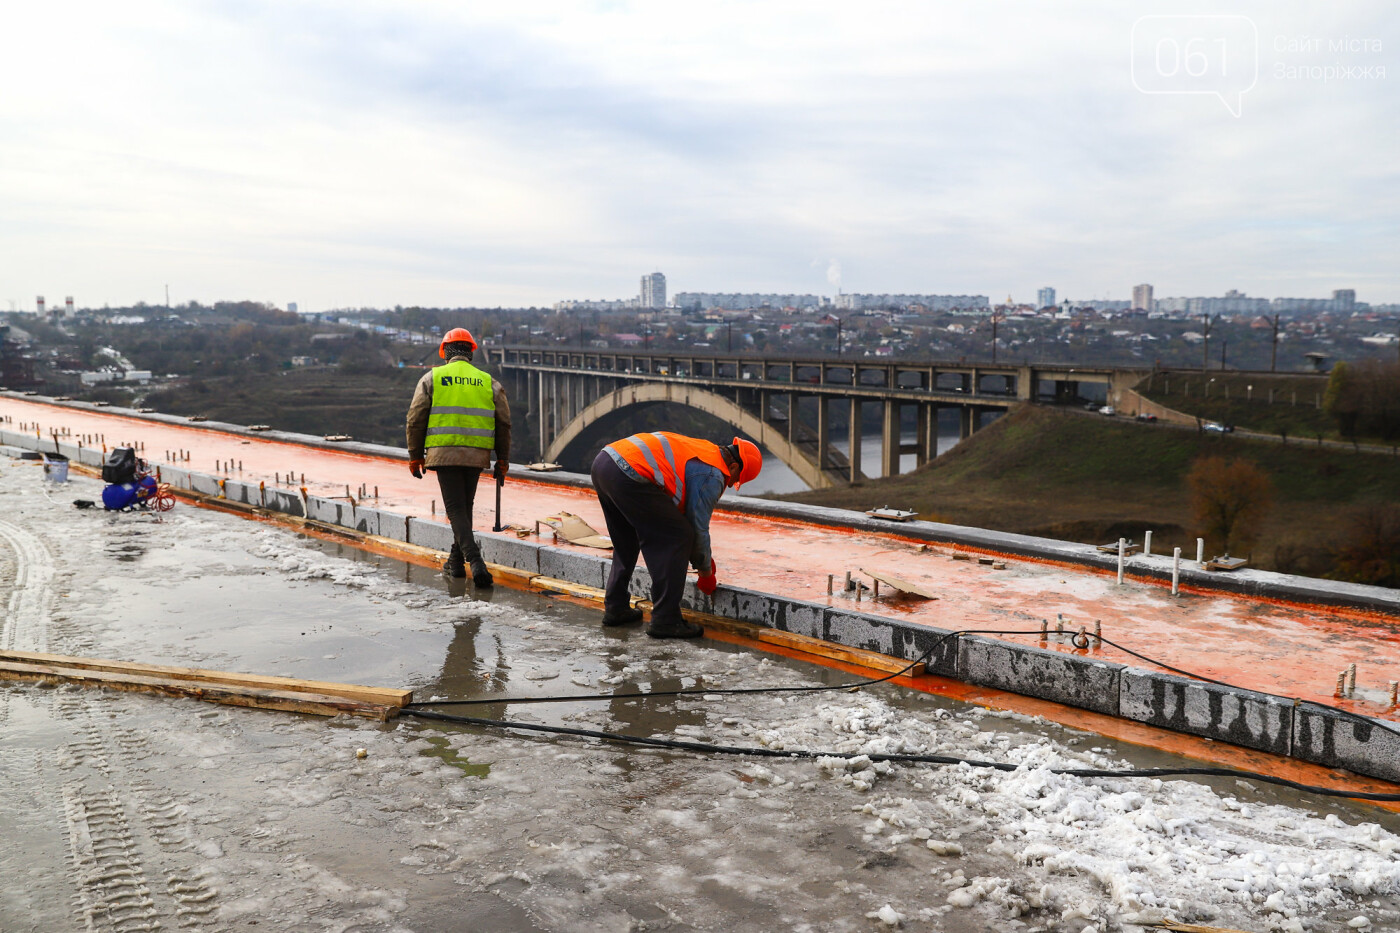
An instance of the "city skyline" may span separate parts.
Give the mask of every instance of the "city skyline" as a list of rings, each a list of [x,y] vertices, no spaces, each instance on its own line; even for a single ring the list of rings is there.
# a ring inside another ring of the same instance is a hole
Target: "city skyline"
[[[0,300],[31,308],[35,295],[75,296],[81,306],[174,302],[248,298],[310,310],[363,306],[546,306],[571,295],[627,294],[640,269],[665,268],[674,290],[721,287],[735,292],[1011,294],[1026,302],[1050,281],[1060,295],[1126,298],[1133,282],[1154,282],[1157,295],[1326,295],[1344,286],[1373,304],[1399,303],[1400,177],[1388,163],[1397,132],[1382,68],[1400,13],[1375,1],[1326,10],[1302,3],[1242,3],[1231,10],[1256,28],[1258,79],[1227,106],[1214,94],[1173,94],[1137,81],[1134,26],[1147,10],[1103,2],[987,8],[893,2],[872,7],[716,2],[690,7],[546,2],[516,11],[431,3],[400,10],[357,1],[333,9],[268,3],[208,9],[155,0],[130,7],[10,5],[0,22],[12,37],[13,92],[0,100]],[[1345,81],[1317,70],[1344,65]]]

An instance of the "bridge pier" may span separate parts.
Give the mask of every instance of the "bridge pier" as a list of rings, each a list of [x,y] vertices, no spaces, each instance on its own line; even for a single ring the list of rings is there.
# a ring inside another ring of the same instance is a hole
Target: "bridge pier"
[[[861,469],[862,415],[862,400],[857,397],[852,397],[849,404],[850,412],[848,430],[849,452],[848,458],[849,464],[848,482],[855,483],[864,479]]]
[[[829,467],[831,462],[829,454],[830,436],[830,428],[828,402],[829,398],[824,395],[816,395],[817,411],[817,466],[819,472],[824,471]]]
[[[901,406],[897,400],[885,399],[882,423],[882,452],[881,477],[898,476],[900,471],[901,447]]]

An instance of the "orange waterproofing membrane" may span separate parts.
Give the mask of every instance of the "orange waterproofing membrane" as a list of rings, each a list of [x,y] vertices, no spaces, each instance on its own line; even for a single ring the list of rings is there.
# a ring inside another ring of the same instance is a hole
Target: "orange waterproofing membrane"
[[[1377,613],[1284,603],[1198,590],[1174,598],[1162,583],[1133,580],[1118,587],[1114,573],[1006,555],[1004,569],[952,558],[957,547],[925,544],[890,534],[867,533],[810,524],[717,512],[711,530],[721,581],[753,590],[950,629],[1025,629],[1028,636],[988,636],[1140,667],[1152,666],[1108,646],[1078,650],[1067,642],[1038,640],[1042,618],[1053,628],[1062,615],[1070,631],[1099,621],[1107,638],[1171,666],[1253,690],[1314,701],[1398,722],[1400,711],[1390,704],[1389,680],[1400,679],[1400,620]],[[162,464],[166,451],[188,450],[192,456],[178,466],[273,487],[276,476],[305,475],[308,494],[325,497],[358,495],[361,485],[379,495],[365,505],[428,518],[439,493],[434,479],[414,480],[403,461],[236,435],[0,396],[0,414],[11,431],[26,423],[42,437],[67,430],[61,441],[74,444],[85,435],[105,436],[106,447],[141,442],[152,465]],[[504,492],[501,522],[533,528],[536,521],[564,509],[603,529],[602,513],[590,491],[530,480],[529,475],[511,474]],[[860,567],[889,573],[942,594],[932,601],[887,594],[858,602],[839,592],[845,572]],[[478,492],[477,529],[492,527],[494,489],[485,481]],[[1356,690],[1349,699],[1335,696],[1339,671],[1357,664]],[[827,575],[836,575],[838,594],[827,596]]]

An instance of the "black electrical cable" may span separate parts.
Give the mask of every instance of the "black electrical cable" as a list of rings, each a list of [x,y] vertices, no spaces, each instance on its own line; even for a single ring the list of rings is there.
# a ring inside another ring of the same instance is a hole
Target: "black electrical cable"
[[[435,712],[425,707],[509,703],[575,702],[702,695],[732,695],[849,690],[889,681],[928,661],[948,639],[968,634],[1044,636],[1044,631],[1008,630],[957,630],[943,634],[929,649],[902,669],[881,677],[834,685],[739,688],[698,688],[685,690],[523,698],[492,698],[419,702],[405,705],[402,714],[420,718],[505,729],[515,729],[594,738],[631,744],[715,754],[814,759],[823,757],[852,758],[859,756],[849,753],[776,750],[650,738],[602,731],[519,723]],[[1115,770],[1079,769],[1052,769],[1052,773],[1089,778],[1128,777],[1217,776],[1254,780],[1324,796],[1342,797],[1381,802],[1400,802],[1400,794],[1380,794],[1348,791],[1303,784],[1261,773],[1209,768],[1162,768]],[[1077,648],[1086,649],[1096,639],[1125,653],[1179,675],[1233,689],[1243,688],[1169,665],[1097,635],[1085,633],[1066,633]],[[961,764],[1010,772],[1017,770],[1017,765],[947,756],[870,754],[870,760],[900,763]],[[1312,701],[1296,700],[1399,734],[1400,732],[1382,721]],[[1293,699],[1271,694],[1264,694],[1281,699]]]
[[[1013,773],[1022,767],[1011,763],[984,761],[955,756],[875,753],[849,753],[717,745],[706,743],[638,736],[597,730],[506,721],[441,713],[419,708],[405,708],[401,714],[423,719],[511,730],[519,730],[598,739],[612,742],[703,753],[759,757],[813,760],[823,758],[853,759],[863,757],[876,761],[905,764],[962,765]],[[1054,774],[1086,778],[1155,778],[1175,776],[1213,776],[1243,779],[1285,787],[1322,796],[1342,797],[1381,802],[1400,802],[1400,794],[1383,794],[1342,790],[1308,785],[1265,774],[1218,768],[1164,768],[1115,770],[1062,768],[1049,770]]]
[[[578,702],[701,695],[747,695],[769,693],[819,692],[849,690],[886,682],[905,674],[921,663],[926,663],[948,639],[967,634],[1044,636],[1044,631],[1006,630],[958,630],[946,633],[930,648],[904,668],[883,677],[832,685],[740,688],[701,688],[667,691],[561,696],[511,698],[507,697],[433,701],[408,704],[406,708],[479,705],[507,703],[517,704],[559,702]],[[1087,650],[1095,639],[1134,657],[1178,675],[1235,690],[1245,689],[1231,683],[1181,669],[1136,651],[1102,636],[1076,632],[1068,633],[1075,647]],[[1309,705],[1369,726],[1376,726],[1400,736],[1400,730],[1381,720],[1318,702],[1256,691],[1268,696]]]

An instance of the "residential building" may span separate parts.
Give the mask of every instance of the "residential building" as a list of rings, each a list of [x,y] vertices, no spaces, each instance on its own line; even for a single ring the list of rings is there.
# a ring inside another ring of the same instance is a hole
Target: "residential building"
[[[665,276],[658,271],[641,277],[640,299],[639,303],[641,308],[658,310],[666,307],[666,283]]]
[[[1056,290],[1052,287],[1047,286],[1039,289],[1037,295],[1037,308],[1047,308],[1055,306],[1056,302]]]
[[[1150,284],[1141,284],[1133,287],[1132,302],[1132,308],[1148,311],[1154,310],[1153,301],[1153,286]]]

